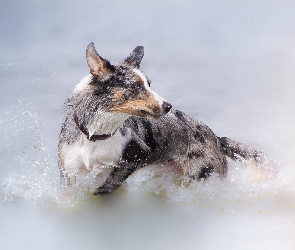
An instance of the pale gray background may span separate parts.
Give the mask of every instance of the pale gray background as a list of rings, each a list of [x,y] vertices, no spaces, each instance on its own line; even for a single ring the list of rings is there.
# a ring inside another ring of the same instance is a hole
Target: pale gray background
[[[0,1],[0,97],[1,159],[0,180],[2,184],[0,211],[0,249],[213,249],[293,249],[295,232],[293,210],[295,172],[294,168],[295,112],[295,3],[291,1],[154,1],[88,1]],[[224,212],[225,201],[219,201],[216,206],[200,207],[192,202],[192,208],[189,212],[178,203],[162,202],[161,198],[139,191],[118,194],[114,199],[91,199],[72,210],[61,211],[48,205],[34,208],[35,202],[23,202],[29,197],[36,197],[35,191],[44,188],[32,181],[25,185],[27,179],[37,174],[33,167],[51,166],[50,175],[58,179],[57,164],[57,151],[58,135],[62,119],[62,105],[76,83],[89,72],[85,58],[85,48],[93,41],[99,54],[113,62],[123,60],[138,44],[146,47],[142,68],[152,81],[152,88],[176,107],[195,117],[209,125],[217,135],[230,137],[250,144],[266,152],[277,161],[285,177],[279,176],[278,183],[287,181],[280,195],[276,196],[276,187],[263,196],[262,216],[259,201],[238,192],[230,208],[231,213]],[[24,177],[15,179],[13,175],[23,173]],[[10,203],[11,191],[15,194],[14,202]],[[254,207],[253,212],[247,212],[249,207]],[[239,199],[243,205],[237,205]]]

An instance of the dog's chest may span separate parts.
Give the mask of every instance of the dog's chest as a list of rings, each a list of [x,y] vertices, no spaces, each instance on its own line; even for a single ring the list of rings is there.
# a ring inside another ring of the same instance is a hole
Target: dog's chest
[[[62,148],[62,152],[64,156],[65,164],[65,168],[68,169],[92,170],[95,168],[105,165],[117,166],[119,161],[122,154],[125,139],[118,130],[113,136],[105,140],[98,140],[94,142],[87,139],[85,135],[81,134],[77,141],[72,145],[64,145]]]
[[[118,132],[111,137],[105,140],[98,140],[94,142],[90,141],[83,136],[79,144],[75,146],[79,148],[79,154],[82,161],[86,168],[90,170],[96,167],[103,165],[111,165],[116,166],[122,154],[124,142],[124,137]]]

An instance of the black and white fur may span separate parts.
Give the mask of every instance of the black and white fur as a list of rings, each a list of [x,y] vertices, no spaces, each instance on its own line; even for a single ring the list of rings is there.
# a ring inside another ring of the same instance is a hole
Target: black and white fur
[[[139,68],[144,52],[143,47],[138,46],[123,62],[113,65],[108,61],[99,56],[92,43],[87,47],[86,56],[91,74],[83,79],[78,84],[65,104],[64,111],[64,119],[60,135],[59,148],[59,163],[62,179],[67,185],[71,185],[76,180],[67,173],[74,171],[90,172],[100,168],[97,178],[97,187],[92,194],[108,193],[117,189],[135,170],[150,165],[170,165],[181,171],[182,175],[190,180],[198,180],[205,179],[213,173],[217,173],[222,178],[226,178],[228,166],[226,156],[232,159],[252,160],[257,163],[263,162],[266,158],[261,152],[225,137],[217,137],[208,126],[187,115],[180,111],[174,110],[172,106],[150,88],[150,81]]]

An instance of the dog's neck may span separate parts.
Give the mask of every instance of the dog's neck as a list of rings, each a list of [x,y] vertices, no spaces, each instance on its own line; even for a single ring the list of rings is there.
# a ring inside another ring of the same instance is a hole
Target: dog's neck
[[[88,115],[87,113],[87,117],[93,117],[89,122],[85,124],[86,126],[80,124],[78,120],[82,117],[79,117],[79,112],[75,113],[76,118],[74,118],[76,124],[84,134],[90,138],[95,135],[98,136],[102,135],[102,138],[113,135],[117,130],[130,115],[120,113],[116,113],[108,112],[101,110],[97,110],[94,114]],[[88,75],[80,81],[77,85],[74,90],[74,94],[78,95],[85,90],[87,90],[90,82],[94,79],[92,75]]]
[[[94,135],[113,135],[116,131],[118,128],[122,126],[124,122],[130,115],[125,114],[106,112],[100,110],[96,112],[96,115],[92,122],[91,122],[87,125],[87,129],[89,133],[89,137],[93,136]]]

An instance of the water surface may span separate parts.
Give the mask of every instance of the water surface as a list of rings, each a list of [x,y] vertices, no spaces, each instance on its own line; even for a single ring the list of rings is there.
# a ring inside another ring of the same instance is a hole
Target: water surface
[[[140,1],[123,1],[106,1],[17,1],[0,3],[1,34],[0,45],[0,97],[0,184],[0,249],[6,249],[226,249],[295,249],[294,187],[295,173],[294,167],[295,79],[295,30],[294,3],[270,1]],[[228,177],[224,182],[213,176],[207,183],[193,183],[187,190],[174,185],[172,176],[168,174],[158,175],[145,169],[133,175],[120,191],[108,196],[94,197],[89,194],[86,177],[71,198],[61,195],[58,185],[57,148],[58,136],[62,120],[62,104],[77,82],[89,72],[85,58],[85,49],[90,42],[94,42],[99,53],[113,63],[124,59],[138,44],[146,47],[142,68],[152,81],[152,88],[177,108],[184,111],[209,125],[218,136],[226,136],[248,143],[265,152],[276,161],[280,171],[275,178],[259,182],[253,176],[253,169],[247,168],[242,164],[231,162]]]

